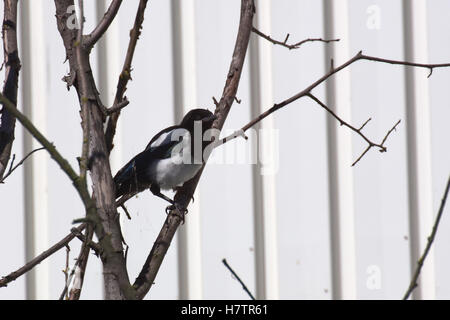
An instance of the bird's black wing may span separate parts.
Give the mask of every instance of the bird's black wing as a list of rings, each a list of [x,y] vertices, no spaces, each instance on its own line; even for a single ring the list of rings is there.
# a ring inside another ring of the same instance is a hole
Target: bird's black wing
[[[179,126],[175,125],[166,128],[162,130],[153,137],[148,144],[145,149],[146,150],[157,146],[161,144],[162,141],[155,144],[156,141],[163,139],[167,137],[167,134],[174,130],[179,128]]]
[[[163,130],[153,137],[147,146],[145,150],[137,155],[118,171],[114,178],[116,189],[116,198],[128,193],[137,192],[144,190],[150,186],[152,182],[148,174],[148,170],[153,161],[170,158],[172,149],[180,141],[176,140],[172,140],[172,134],[174,130],[179,129],[179,126],[172,126]]]
[[[144,152],[150,152],[150,153],[154,159],[166,159],[171,157],[171,152],[174,146],[178,144],[182,139],[183,135],[187,132],[187,130],[178,126],[171,126],[161,131],[151,139]]]
[[[141,152],[132,159],[124,166],[120,169],[114,177],[114,181],[116,189],[116,198],[126,194],[138,191],[145,188],[148,183],[145,172],[145,167],[141,164],[143,164],[143,153]]]

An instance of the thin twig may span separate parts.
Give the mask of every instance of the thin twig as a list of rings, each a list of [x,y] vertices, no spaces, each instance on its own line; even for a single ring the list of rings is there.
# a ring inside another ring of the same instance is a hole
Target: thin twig
[[[64,288],[61,294],[60,295],[59,300],[64,300],[64,298],[68,299],[67,295],[68,289],[69,287],[75,272],[75,267],[71,269],[69,274],[68,275],[66,282],[64,286]]]
[[[38,264],[59,250],[67,245],[75,236],[72,232],[69,234],[53,246],[36,257],[17,270],[4,277],[0,280],[0,287],[6,287],[9,282],[16,280],[16,279],[32,269]],[[76,228],[81,232],[86,226],[86,224],[82,224]]]
[[[65,279],[65,284],[64,289],[61,295],[60,296],[59,300],[63,300],[65,297],[67,300],[67,292],[69,276],[70,267],[69,266],[70,252],[70,248],[68,244],[66,246],[66,265],[64,270],[63,271]]]
[[[225,258],[222,261],[225,266],[232,274],[238,281],[242,286],[243,290],[249,295],[252,300],[255,300],[255,298],[251,292],[249,290],[245,284],[235,272],[229,265],[227,262]]]
[[[85,240],[82,244],[77,260],[75,267],[75,275],[74,284],[71,289],[69,293],[69,300],[79,300],[84,280],[85,271],[87,266],[91,245],[93,234],[93,230],[92,225],[88,224],[86,230]]]
[[[320,38],[308,38],[293,44],[288,44],[287,41],[288,40],[290,35],[288,34],[283,42],[274,39],[260,31],[254,27],[253,26],[252,31],[252,32],[272,43],[275,45],[279,45],[287,48],[290,50],[294,49],[298,49],[299,47],[305,43],[310,42],[321,42],[325,43],[336,42],[340,41],[340,39],[328,39],[328,40]]]
[[[100,256],[102,252],[102,249],[99,244],[96,243],[92,241],[92,238],[89,242],[83,233],[76,228],[72,228],[71,231],[78,239],[84,243],[86,243],[94,252],[97,256]]]
[[[418,286],[417,281],[420,275],[420,273],[426,258],[431,248],[433,242],[436,236],[437,231],[442,215],[444,211],[445,204],[449,193],[450,187],[450,175],[447,182],[447,183],[441,203],[440,207],[433,226],[432,231],[429,237],[427,238],[428,240],[426,247],[422,255],[418,261],[417,266],[411,281],[407,290],[402,300],[407,300],[410,296],[416,287]]]
[[[361,131],[370,119],[365,122],[359,129],[351,125],[338,116],[334,111],[327,106],[316,97],[310,93],[306,95],[317,103],[329,113],[337,120],[338,120],[341,126],[343,125],[355,132],[363,138],[368,144],[368,146],[362,154],[353,162],[352,166],[356,165],[369,150],[373,147],[378,147],[380,152],[386,152],[387,148],[384,145],[385,141],[392,131],[394,131],[397,126],[402,120],[398,120],[396,124],[390,129],[383,139],[382,143],[376,143],[372,141]]]
[[[20,166],[26,161],[28,157],[29,157],[34,153],[41,150],[45,149],[44,147],[40,147],[40,148],[35,149],[30,152],[18,163],[12,168],[11,168],[14,162],[15,156],[14,154],[13,157],[11,161],[11,164],[10,169],[9,169],[7,174],[0,180],[0,184],[4,183],[5,179],[10,175]]]
[[[369,150],[373,147],[378,147],[380,152],[387,152],[387,148],[384,145],[388,137],[392,132],[396,130],[396,127],[400,124],[401,120],[398,120],[394,126],[387,132],[381,143],[382,144],[369,144],[367,148],[365,150],[352,164],[352,166],[355,166]],[[361,126],[364,127],[364,126],[365,125]]]

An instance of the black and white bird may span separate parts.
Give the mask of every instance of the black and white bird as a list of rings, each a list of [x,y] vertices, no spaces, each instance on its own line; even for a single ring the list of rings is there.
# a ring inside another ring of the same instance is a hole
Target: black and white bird
[[[167,210],[177,207],[177,205],[172,199],[161,193],[161,189],[165,190],[174,189],[180,186],[185,182],[193,178],[201,168],[203,163],[203,152],[206,147],[212,141],[203,141],[203,135],[206,130],[210,129],[216,117],[213,113],[205,109],[193,109],[186,114],[180,124],[166,128],[154,136],[150,141],[145,150],[135,156],[124,166],[118,171],[114,178],[116,190],[116,199],[131,196],[148,188],[155,195],[171,203]],[[198,142],[201,147],[201,152],[198,151]]]

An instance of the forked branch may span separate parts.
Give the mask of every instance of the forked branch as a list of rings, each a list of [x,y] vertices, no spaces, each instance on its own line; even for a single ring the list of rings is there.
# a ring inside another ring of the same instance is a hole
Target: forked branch
[[[112,1],[107,11],[99,23],[95,28],[89,35],[85,36],[84,42],[84,46],[89,48],[95,45],[98,41],[101,38],[115,18],[120,7],[122,3],[122,0],[112,0]]]
[[[345,126],[347,127],[359,135],[367,142],[368,146],[362,154],[353,162],[352,166],[358,163],[362,158],[370,149],[374,147],[379,148],[379,152],[385,152],[388,150],[384,145],[388,137],[396,128],[401,121],[402,120],[398,120],[394,126],[389,130],[383,139],[381,143],[376,143],[369,139],[362,131],[365,126],[371,119],[370,117],[366,122],[362,123],[364,124],[359,128],[357,128],[348,123],[337,115],[333,110],[326,105],[316,97],[310,93],[306,95],[317,103],[335,118],[339,122],[341,126]]]

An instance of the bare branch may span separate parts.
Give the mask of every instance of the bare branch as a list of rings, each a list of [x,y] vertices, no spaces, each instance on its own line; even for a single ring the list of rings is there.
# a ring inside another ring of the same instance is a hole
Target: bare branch
[[[450,67],[450,63],[436,64],[426,64],[387,59],[364,55],[360,50],[356,55],[344,63],[335,68],[332,62],[331,67],[327,73],[303,90],[291,97],[279,103],[274,104],[272,107],[249,122],[240,129],[228,136],[222,139],[219,145],[243,135],[239,133],[246,131],[271,114],[289,104],[290,104],[303,97],[311,95],[311,91],[324,82],[334,74],[346,68],[355,62],[361,60],[365,60],[391,64],[425,68],[432,70],[436,68]],[[384,152],[386,149],[384,143],[391,132],[395,130],[400,121],[398,121],[385,137],[382,143],[377,146],[381,146],[380,151]],[[370,120],[369,119],[361,126],[359,130],[355,128],[358,133],[370,144],[372,143],[360,132]],[[355,165],[361,157],[369,151],[370,147],[368,147],[358,159],[352,164]]]
[[[361,155],[352,165],[353,166],[360,161],[363,156],[373,147],[378,147],[381,152],[386,152],[387,148],[383,145],[389,135],[397,126],[400,122],[400,120],[395,124],[391,130],[390,129],[381,143],[376,143],[370,140],[367,136],[363,134],[361,130],[368,122],[367,120],[359,129],[349,124],[341,118],[332,110],[322,102],[316,97],[310,93],[306,95],[317,103],[329,113],[337,120],[338,120],[341,126],[343,125],[355,132],[359,135],[368,143],[368,147],[365,150]]]
[[[2,66],[6,66],[5,71],[5,78],[3,90],[3,95],[15,105],[17,104],[17,100],[19,73],[21,67],[18,50],[17,39],[17,0],[4,0],[4,13],[2,29],[4,58]],[[14,139],[15,125],[15,118],[4,106],[1,110],[0,121],[0,179],[2,178],[7,167],[11,155],[11,151]]]
[[[384,144],[388,137],[392,132],[396,130],[396,127],[400,124],[401,120],[398,120],[394,126],[387,132],[381,143],[382,144],[376,145],[378,144],[369,144],[367,148],[364,151],[352,164],[352,166],[355,166],[363,157],[372,147],[378,147],[380,152],[387,152],[387,148],[384,145]],[[364,126],[365,125],[361,126],[364,127]],[[361,130],[360,128],[359,131]]]
[[[370,118],[364,122],[359,129],[360,132],[367,124],[369,122],[373,119],[371,118]]]
[[[24,266],[4,277],[0,281],[0,287],[6,287],[8,283],[15,280],[24,274],[32,269],[38,264],[59,250],[67,245],[75,236],[72,232],[69,234],[60,241],[50,248],[24,265]],[[76,228],[80,233],[86,226],[86,224],[82,224]]]
[[[255,298],[251,292],[249,290],[245,284],[235,272],[229,265],[226,260],[225,257],[222,261],[225,266],[232,274],[238,281],[242,286],[243,290],[247,293],[252,300],[255,300]]]
[[[308,42],[321,42],[325,43],[336,42],[340,41],[340,39],[330,39],[326,40],[321,38],[308,38],[293,44],[288,44],[287,42],[289,38],[290,35],[288,34],[283,42],[274,39],[260,31],[254,27],[252,27],[252,32],[272,43],[275,45],[279,45],[288,48],[289,50],[296,49],[297,49],[302,45]]]
[[[382,141],[381,146],[383,146],[388,137],[392,132],[396,130],[396,126],[397,127],[399,123],[400,125],[401,120],[397,120],[399,121],[389,130],[385,136]],[[381,152],[386,152],[386,149],[382,149],[382,150],[379,151]]]
[[[216,107],[220,104],[219,103],[213,95],[212,99],[214,103],[214,104]]]
[[[89,48],[95,45],[98,41],[101,38],[115,18],[122,3],[122,0],[112,0],[108,9],[99,23],[95,28],[89,35],[85,36],[84,45],[85,47]]]
[[[252,0],[241,0],[241,11],[239,27],[234,49],[233,55],[222,96],[216,107],[215,114],[217,118],[212,127],[216,129],[221,130],[223,126],[235,98],[241,75],[250,37],[255,9],[254,4]],[[169,213],[140,273],[136,279],[133,286],[136,290],[138,294],[138,298],[142,299],[150,289],[152,285],[175,233],[178,227],[181,224],[184,214],[175,209]],[[191,200],[203,171],[204,165],[199,173],[192,179],[184,184],[177,192],[175,196],[175,201],[185,209]]]
[[[122,71],[119,77],[115,98],[112,109],[117,108],[124,99],[123,96],[126,90],[126,86],[131,78],[131,66],[137,42],[141,33],[142,26],[144,19],[144,15],[148,0],[140,0],[135,19],[134,25],[130,32],[130,39]],[[118,110],[112,113],[109,118],[105,132],[106,143],[108,152],[110,152],[113,148],[113,141],[116,129],[118,119],[120,115],[120,107]]]
[[[45,149],[46,148],[42,147],[33,150],[26,155],[18,164],[13,167],[12,168],[14,161],[15,157],[13,154],[13,157],[11,161],[10,168],[8,171],[8,173],[0,180],[0,184],[3,183],[4,183],[5,179],[10,175],[20,166],[26,161],[28,157],[29,157],[34,153],[41,150]]]
[[[438,213],[430,235],[427,239],[428,241],[426,247],[421,257],[417,262],[417,266],[411,281],[407,290],[402,300],[407,300],[410,296],[416,287],[418,286],[417,281],[420,275],[420,273],[426,258],[430,250],[434,240],[436,236],[437,231],[442,215],[444,211],[445,204],[449,193],[450,187],[450,175],[447,182],[447,183]]]
[[[110,108],[106,110],[108,115],[115,114],[113,113],[119,112],[130,103],[128,99],[125,97],[124,96],[123,100],[116,105],[114,105]]]
[[[89,140],[89,134],[90,118],[89,111],[87,105],[87,97],[81,97],[80,102],[81,108],[82,132],[83,136],[81,156],[79,160],[80,174],[81,183],[87,188],[87,182],[86,177],[88,166]],[[83,35],[84,25],[85,20],[84,13],[84,0],[79,0],[80,16],[80,27],[78,31],[77,38],[78,46],[76,47],[78,64],[82,80],[80,82],[82,86],[86,87],[87,81],[87,74],[83,67],[82,60]],[[83,91],[86,91],[85,87],[84,89]]]

